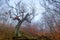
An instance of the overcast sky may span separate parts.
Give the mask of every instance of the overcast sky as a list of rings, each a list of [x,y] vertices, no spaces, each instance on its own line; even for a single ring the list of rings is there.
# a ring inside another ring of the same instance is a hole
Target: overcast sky
[[[45,10],[39,3],[39,1],[42,2],[43,0],[23,0],[22,2],[27,4],[28,7],[30,5],[36,6],[35,10],[36,8],[36,14],[39,14],[36,16],[35,17],[32,21],[34,23],[39,23],[37,22],[42,21],[42,14]],[[8,11],[10,9],[7,5],[5,1],[6,0],[0,0],[0,11],[3,7],[4,9],[3,13],[4,11]],[[15,4],[16,3],[17,3],[21,0],[8,0],[9,5],[15,7],[16,7]],[[11,19],[9,21],[11,24]],[[2,5],[1,6],[1,4],[2,4]],[[33,5],[33,4],[34,4],[35,5]],[[15,20],[15,22],[16,22],[16,21]]]
[[[45,9],[39,4],[39,0],[23,0],[22,2],[27,4],[29,7],[29,5],[33,5],[36,6],[35,10],[36,8],[36,13],[39,15],[35,16],[34,20],[31,22],[36,22],[40,20],[42,16],[41,14],[43,14],[41,13],[45,11]],[[0,9],[4,8],[6,12],[7,10],[8,12],[9,8],[6,3],[5,0],[0,0]],[[9,5],[15,7],[16,6],[15,3],[17,3],[21,0],[8,0]],[[41,3],[43,1],[41,0],[40,0]],[[1,6],[1,4],[2,4],[2,5]]]

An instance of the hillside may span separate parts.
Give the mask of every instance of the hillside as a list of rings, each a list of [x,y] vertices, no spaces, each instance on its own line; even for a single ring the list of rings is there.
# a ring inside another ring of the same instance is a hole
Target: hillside
[[[42,31],[38,32],[34,30],[36,29],[30,28],[29,27],[28,32],[26,28],[21,28],[21,32],[23,36],[27,37],[29,39],[33,39],[31,38],[36,39],[46,40],[47,37],[47,40],[50,40],[48,39],[53,40],[60,40],[60,33],[56,33],[50,34],[52,33],[40,32]],[[14,26],[6,25],[0,24],[0,40],[12,40],[12,39],[14,35]]]

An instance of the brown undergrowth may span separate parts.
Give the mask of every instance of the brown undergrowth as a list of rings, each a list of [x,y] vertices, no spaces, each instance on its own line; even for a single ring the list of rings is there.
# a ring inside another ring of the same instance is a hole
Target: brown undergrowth
[[[50,34],[51,33],[46,33],[42,32],[44,33],[40,32],[36,32],[33,28],[28,29],[28,31],[25,30],[27,29],[22,28],[21,31],[23,36],[27,37],[29,39],[39,39],[42,40],[44,38],[48,38],[47,37],[52,40],[60,40],[60,33],[56,33]],[[12,40],[13,36],[14,36],[14,29],[15,27],[10,25],[0,24],[0,40]],[[41,39],[41,38],[42,38],[42,39]]]

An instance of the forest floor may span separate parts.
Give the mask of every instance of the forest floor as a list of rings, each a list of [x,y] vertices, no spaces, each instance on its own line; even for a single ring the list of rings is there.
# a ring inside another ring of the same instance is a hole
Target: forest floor
[[[27,31],[25,31],[25,29],[21,29],[21,32],[23,36],[22,36],[21,39],[22,37],[26,37],[27,39],[36,39],[36,40],[60,40],[60,33],[48,34],[47,35],[46,34],[42,34],[42,32],[39,32],[37,33],[37,32],[34,32],[34,31],[32,32],[32,30],[30,30],[31,33],[28,32]],[[13,40],[12,38],[13,38],[14,35],[14,27],[9,25],[3,25],[3,24],[0,24],[0,40]],[[32,33],[32,34],[31,34]]]

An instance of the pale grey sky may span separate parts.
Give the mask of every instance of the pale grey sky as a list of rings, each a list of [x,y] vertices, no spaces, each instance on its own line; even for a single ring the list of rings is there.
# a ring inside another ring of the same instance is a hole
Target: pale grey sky
[[[22,2],[26,3],[28,6],[31,5],[36,4],[33,6],[36,6],[35,10],[36,8],[36,12],[38,15],[34,18],[33,22],[36,22],[41,19],[42,15],[40,14],[46,10],[39,4],[39,0],[23,0]],[[10,3],[8,4],[12,6],[15,7],[15,3],[17,3],[21,0],[11,0],[7,3]],[[41,1],[42,0],[40,0],[40,1]]]
[[[36,14],[39,14],[36,16],[35,17],[32,21],[32,23],[35,23],[39,21],[42,21],[42,14],[45,10],[39,3],[39,1],[43,2],[41,1],[43,0],[23,0],[22,2],[27,4],[28,6],[32,5],[37,7],[35,7],[36,11]],[[10,9],[7,5],[5,1],[6,0],[1,0],[0,4],[1,2],[2,4],[2,6],[0,6],[0,9],[3,8],[7,11]],[[8,2],[10,6],[16,7],[15,3],[17,3],[21,0],[9,0],[9,2]],[[9,20],[10,24],[12,22],[10,21],[14,21],[10,19]],[[15,20],[14,24],[16,22]],[[44,26],[44,28],[45,28],[45,27]]]

